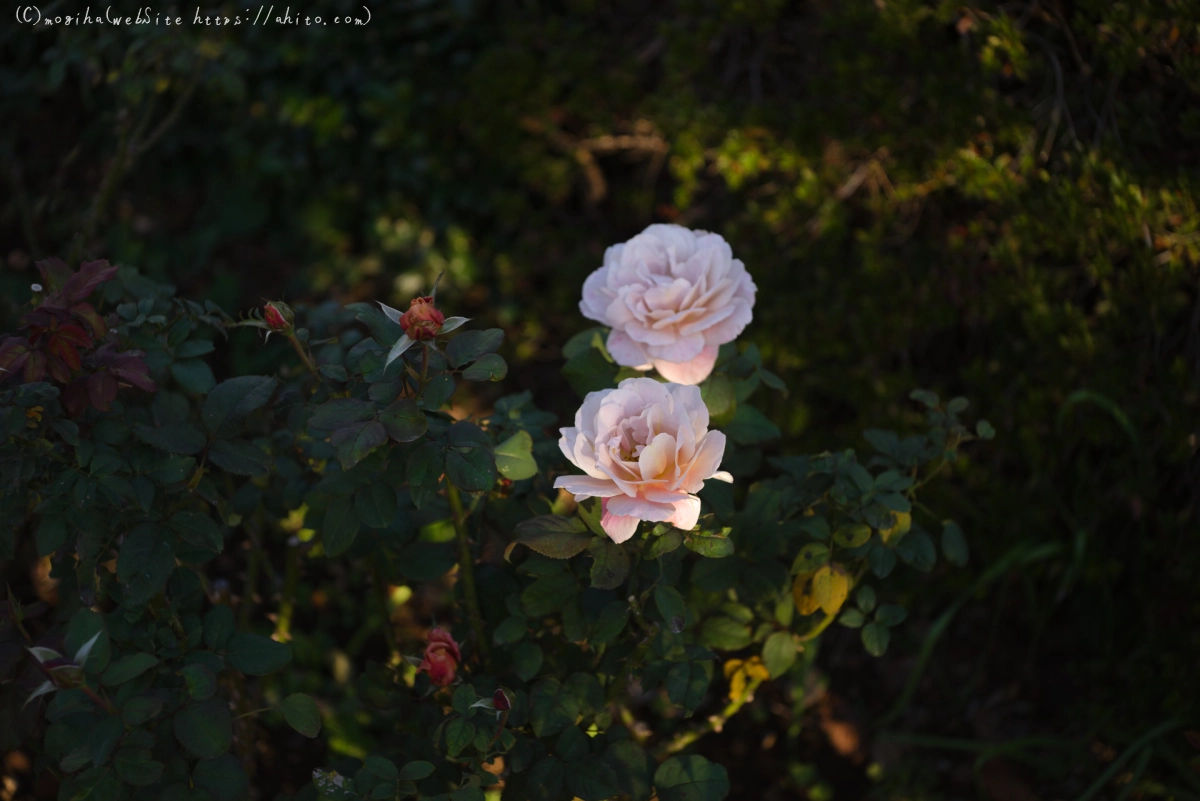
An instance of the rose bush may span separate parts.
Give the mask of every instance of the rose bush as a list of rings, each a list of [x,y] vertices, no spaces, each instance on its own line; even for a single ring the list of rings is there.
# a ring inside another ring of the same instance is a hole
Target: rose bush
[[[741,261],[733,257],[731,247],[720,235],[687,229],[677,225],[654,224],[627,242],[609,247],[605,254],[604,264],[586,279],[580,308],[584,316],[610,327],[606,348],[618,364],[641,370],[655,369],[669,381],[697,385],[710,374],[717,359],[718,347],[737,338],[752,318],[756,287]]]
[[[616,374],[601,331],[583,332],[568,345],[567,376],[594,389],[557,439],[529,393],[503,396],[481,414],[467,415],[451,401],[461,383],[501,381],[507,372],[499,329],[467,329],[422,298],[416,323],[383,303],[291,308],[276,301],[237,323],[213,304],[181,299],[131,270],[85,267],[71,302],[83,304],[81,281],[103,322],[105,339],[80,339],[56,384],[27,380],[8,344],[9,372],[0,375],[0,559],[49,563],[56,599],[50,604],[8,597],[0,629],[0,747],[29,749],[64,799],[245,799],[263,792],[262,738],[286,745],[313,781],[281,788],[280,797],[348,799],[717,801],[730,792],[726,770],[691,749],[751,701],[762,682],[782,678],[779,695],[802,707],[816,639],[834,622],[860,630],[864,649],[879,656],[906,615],[887,581],[900,562],[922,573],[934,570],[939,551],[927,526],[940,526],[941,554],[954,565],[967,559],[961,530],[916,503],[917,491],[971,439],[992,435],[984,421],[972,432],[959,420],[967,401],[914,392],[927,414],[925,433],[866,432],[875,454],[862,460],[852,449],[809,455],[769,455],[780,431],[749,403],[759,388],[783,388],[751,345],[722,344],[698,387]],[[753,286],[718,238],[669,228],[614,255],[621,271],[638,259],[654,321],[712,316],[703,336],[721,340],[747,321]],[[219,336],[246,336],[249,327],[279,352],[278,374],[217,379],[207,361]],[[71,406],[68,388],[95,370],[111,373],[98,404]],[[675,282],[656,270],[667,264],[691,285],[683,301],[654,292]],[[37,347],[27,329],[4,341]],[[144,366],[128,376],[113,354]]]
[[[685,531],[694,528],[702,506],[696,494],[708,478],[732,482],[731,474],[718,470],[726,445],[724,433],[708,431],[709,415],[697,387],[660,383],[645,377],[622,380],[616,389],[589,393],[576,415],[576,426],[561,429],[560,447],[567,459],[587,475],[557,477],[554,486],[571,492],[578,502],[595,496],[603,499],[602,529],[616,542],[621,544],[633,536],[640,521],[663,521]]]

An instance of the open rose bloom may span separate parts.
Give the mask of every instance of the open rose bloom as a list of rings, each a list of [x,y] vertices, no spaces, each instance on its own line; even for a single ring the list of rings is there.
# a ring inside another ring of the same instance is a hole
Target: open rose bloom
[[[719,235],[666,224],[655,224],[627,242],[607,248],[603,265],[586,279],[580,306],[583,315],[612,328],[606,346],[617,363],[645,371],[653,367],[667,380],[683,384],[698,384],[712,372],[720,345],[734,340],[751,320],[757,289],[741,261],[733,258],[729,244]]]
[[[438,686],[446,686],[452,683],[456,676],[457,665],[461,660],[461,653],[451,634],[443,629],[435,628],[429,633],[428,642],[419,668],[427,672],[432,683]]]
[[[640,520],[667,522],[686,531],[696,526],[701,504],[696,494],[708,478],[732,482],[730,474],[718,470],[727,443],[724,433],[708,430],[709,416],[698,387],[663,383],[650,378],[632,378],[622,381],[617,388],[589,393],[575,416],[575,426],[561,429],[560,447],[569,460],[587,474],[558,477],[554,486],[572,492],[578,502],[594,496],[603,499],[602,529],[618,544],[632,537]]]

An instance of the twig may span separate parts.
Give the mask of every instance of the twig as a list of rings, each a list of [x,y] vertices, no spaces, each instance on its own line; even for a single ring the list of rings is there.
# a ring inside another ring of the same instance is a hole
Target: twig
[[[719,714],[711,716],[704,724],[680,733],[670,740],[656,748],[654,752],[655,758],[660,761],[686,748],[707,734],[721,731],[725,723],[739,711],[752,698],[755,691],[762,682],[762,678],[755,677],[750,679],[744,691],[738,698],[732,699]]]

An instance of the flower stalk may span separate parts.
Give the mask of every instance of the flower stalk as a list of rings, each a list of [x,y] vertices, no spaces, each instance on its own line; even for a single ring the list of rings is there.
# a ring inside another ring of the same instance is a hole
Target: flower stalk
[[[451,510],[459,552],[459,571],[469,618],[485,668],[490,665],[490,648],[485,633],[474,574],[474,558],[471,551],[466,524],[466,515],[459,490],[454,484],[447,480],[447,497]]]

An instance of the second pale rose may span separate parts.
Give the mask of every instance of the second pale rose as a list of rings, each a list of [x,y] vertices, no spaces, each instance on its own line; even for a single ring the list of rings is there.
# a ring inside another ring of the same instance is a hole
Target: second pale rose
[[[666,522],[685,530],[695,527],[701,510],[697,493],[708,478],[732,482],[732,476],[718,469],[727,443],[723,433],[708,430],[709,416],[698,387],[663,383],[647,378],[631,378],[621,382],[618,388],[589,393],[576,414],[575,426],[561,429],[560,447],[569,460],[587,475],[560,476],[553,485],[573,493],[577,502],[593,497],[603,498],[604,512],[600,523],[610,538],[621,543],[633,536],[640,520]]]

